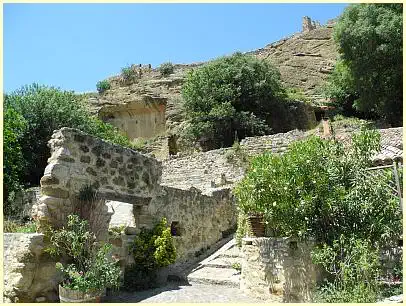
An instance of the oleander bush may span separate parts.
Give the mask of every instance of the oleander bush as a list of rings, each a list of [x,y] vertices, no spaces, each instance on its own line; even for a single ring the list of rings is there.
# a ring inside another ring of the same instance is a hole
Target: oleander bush
[[[265,153],[252,159],[248,170],[244,178],[236,187],[234,192],[238,200],[238,208],[240,212],[237,234],[239,241],[248,229],[246,215],[253,213],[263,214],[267,228],[265,232],[277,237],[285,236],[303,239],[315,238],[316,246],[313,252],[313,261],[324,268],[328,280],[319,289],[316,300],[327,302],[367,302],[376,301],[381,294],[378,278],[381,272],[377,263],[377,255],[380,248],[390,245],[395,246],[395,242],[402,234],[402,214],[399,208],[399,200],[392,192],[388,191],[388,184],[392,175],[390,169],[379,176],[367,175],[365,169],[371,165],[371,157],[379,149],[380,135],[377,131],[363,129],[358,133],[353,135],[351,147],[347,147],[333,139],[323,139],[313,136],[305,140],[293,143],[283,155]]]

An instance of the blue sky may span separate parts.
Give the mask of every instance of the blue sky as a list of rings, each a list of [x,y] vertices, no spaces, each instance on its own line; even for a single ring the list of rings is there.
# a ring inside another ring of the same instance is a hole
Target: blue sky
[[[301,30],[301,17],[306,15],[322,23],[341,14],[347,4],[279,4],[273,3],[249,4],[135,4],[4,4],[3,34],[4,66],[4,91],[9,92],[33,82],[79,92],[95,91],[95,85],[98,81],[119,73],[121,68],[133,63],[151,64],[154,68],[163,62],[186,63],[208,60],[237,51],[250,51],[264,46]]]

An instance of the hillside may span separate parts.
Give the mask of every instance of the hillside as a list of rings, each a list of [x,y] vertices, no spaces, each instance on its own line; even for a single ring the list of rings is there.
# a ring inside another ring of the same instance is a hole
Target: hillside
[[[174,72],[170,75],[163,78],[157,69],[153,69],[150,65],[132,65],[138,71],[136,80],[130,84],[123,84],[120,76],[115,76],[108,78],[112,88],[101,94],[95,93],[86,95],[87,100],[93,112],[97,113],[102,119],[111,123],[121,129],[131,138],[136,134],[145,137],[150,137],[149,133],[140,134],[139,131],[149,129],[153,126],[154,135],[164,134],[168,131],[176,133],[177,129],[184,118],[181,108],[181,87],[187,72],[205,63],[195,63],[191,64],[174,64]],[[332,36],[333,22],[323,26],[311,21],[309,17],[303,17],[303,31],[259,49],[247,53],[270,61],[280,70],[283,83],[287,86],[300,88],[316,105],[320,99],[319,91],[335,63],[336,53]],[[143,115],[142,123],[134,119],[142,108],[142,113],[155,114],[152,116]]]

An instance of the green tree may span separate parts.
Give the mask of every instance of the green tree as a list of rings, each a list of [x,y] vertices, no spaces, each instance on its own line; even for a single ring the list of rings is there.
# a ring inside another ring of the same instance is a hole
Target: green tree
[[[25,166],[25,162],[20,143],[27,126],[27,124],[23,117],[11,107],[5,106],[4,111],[3,151],[3,173],[4,183],[3,196],[4,210],[7,216],[16,214],[16,208],[6,204],[9,202],[8,200],[12,201],[16,193],[22,188],[21,183],[22,172]]]
[[[70,91],[65,91],[52,87],[41,86],[36,83],[22,88],[10,94],[4,95],[5,112],[5,147],[6,145],[4,168],[10,179],[4,181],[5,189],[13,188],[13,183],[18,183],[27,186],[37,186],[42,176],[50,154],[47,144],[54,130],[64,127],[76,128],[88,133],[121,145],[127,146],[131,145],[128,139],[119,133],[117,129],[110,125],[103,122],[90,114],[82,99]]]
[[[236,133],[240,139],[247,136],[262,135],[270,132],[268,122],[273,106],[285,98],[285,93],[280,81],[280,75],[277,69],[265,60],[259,60],[251,56],[236,53],[228,57],[222,57],[190,72],[183,87],[183,94],[186,113],[191,121],[191,133],[194,139],[199,140],[202,146],[208,149],[224,146],[230,146],[234,143]]]
[[[341,71],[340,75],[345,78],[343,83],[333,77],[333,83],[350,95],[355,91],[354,107],[359,111],[383,117],[392,124],[402,124],[402,107],[403,93],[402,89],[403,75],[403,59],[402,54],[403,34],[402,30],[403,24],[402,4],[355,4],[348,7],[340,18],[334,30],[334,39],[337,44],[341,62],[338,67]],[[344,95],[338,91],[332,98],[339,98]]]

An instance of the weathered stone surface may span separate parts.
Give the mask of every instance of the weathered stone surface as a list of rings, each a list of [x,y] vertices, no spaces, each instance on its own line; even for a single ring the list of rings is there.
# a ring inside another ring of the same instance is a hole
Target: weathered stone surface
[[[316,268],[311,261],[310,253],[312,248],[312,243],[303,243],[287,238],[243,238],[242,255],[242,270],[240,288],[246,292],[265,299],[272,297],[278,298],[282,302],[310,302],[312,299],[312,294],[319,276]]]
[[[42,256],[44,245],[42,234],[6,233],[4,236],[4,289],[3,295],[11,302],[35,302],[37,298],[42,301],[51,301],[55,302],[57,297],[57,285],[60,280],[60,276],[55,267],[55,263],[46,256]]]
[[[160,162],[143,155],[136,151],[111,144],[100,139],[83,133],[77,129],[64,128],[55,131],[49,143],[51,150],[50,164],[46,167],[42,183],[41,191],[43,195],[63,199],[67,199],[79,193],[80,189],[86,185],[92,185],[98,188],[109,200],[120,200],[138,205],[141,199],[147,199],[140,202],[148,203],[160,187],[158,183],[162,171]],[[36,217],[45,221],[52,221],[49,215],[51,209],[53,215],[58,215],[58,206],[54,201],[48,209],[47,204],[39,203],[36,208]],[[119,166],[123,173],[107,176],[114,166]],[[144,165],[138,170],[124,167],[128,164]],[[66,159],[70,157],[80,156],[79,160],[75,162]],[[63,216],[69,211],[68,207],[64,207],[65,211]],[[93,159],[94,165],[89,164]],[[88,151],[84,156],[83,151]],[[110,163],[105,162],[112,159]],[[129,187],[123,189],[124,185]],[[125,177],[129,177],[128,182]]]
[[[163,194],[153,199],[148,207],[148,213],[156,218],[166,217],[169,224],[173,222],[178,222],[178,227],[181,228],[181,235],[176,237],[175,242],[179,261],[185,260],[189,257],[193,257],[195,253],[203,248],[206,249],[223,237],[223,233],[235,227],[236,225],[236,207],[233,198],[229,189],[225,189],[221,191],[222,197],[214,197],[188,190],[181,190],[169,187],[163,187]]]

